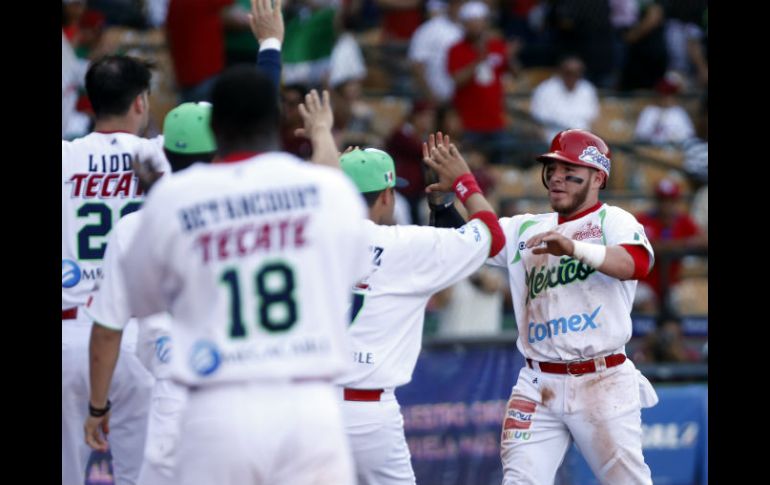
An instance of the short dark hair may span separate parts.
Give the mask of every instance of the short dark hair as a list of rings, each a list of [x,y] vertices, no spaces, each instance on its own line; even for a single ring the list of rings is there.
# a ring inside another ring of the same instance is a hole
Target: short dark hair
[[[192,154],[183,154],[172,152],[165,148],[164,147],[164,152],[173,172],[178,172],[185,169],[198,162],[206,163],[210,163],[213,159],[216,153],[215,152]]]
[[[362,195],[364,198],[369,208],[373,207],[380,195],[385,189],[382,190],[362,193]]]
[[[93,109],[97,118],[126,115],[132,103],[137,96],[150,89],[151,70],[154,65],[150,62],[123,55],[109,55],[98,60],[91,65],[86,75],[86,90]]]
[[[217,141],[217,146],[222,146],[221,140],[230,143],[247,142],[255,138],[262,138],[277,133],[280,121],[280,113],[277,90],[272,80],[253,66],[245,65],[238,65],[225,71],[217,80],[211,94],[212,108],[211,126]]]

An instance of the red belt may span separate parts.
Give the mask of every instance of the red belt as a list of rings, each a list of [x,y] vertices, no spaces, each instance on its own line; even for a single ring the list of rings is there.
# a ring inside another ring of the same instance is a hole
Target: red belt
[[[602,357],[596,359],[563,363],[537,362],[540,370],[547,373],[579,375],[597,372],[596,361]],[[604,357],[606,368],[610,368],[622,364],[626,359],[625,354],[613,354],[608,356]],[[533,369],[532,359],[526,359],[529,367]]]
[[[66,320],[77,319],[78,310],[76,306],[72,308],[66,310],[62,310],[62,320]]]
[[[359,389],[354,389],[344,388],[344,401],[380,401],[381,395],[384,391],[384,389],[373,389],[369,390]]]

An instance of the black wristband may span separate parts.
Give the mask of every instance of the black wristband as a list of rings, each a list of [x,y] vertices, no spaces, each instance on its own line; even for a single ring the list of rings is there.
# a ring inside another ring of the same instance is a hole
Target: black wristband
[[[89,412],[90,416],[95,417],[102,417],[110,411],[111,407],[111,402],[112,401],[108,400],[105,407],[100,409],[95,407],[91,405],[89,400]]]
[[[448,228],[458,228],[463,226],[466,222],[457,210],[453,204],[441,207],[432,207],[430,214],[430,225],[435,227]]]

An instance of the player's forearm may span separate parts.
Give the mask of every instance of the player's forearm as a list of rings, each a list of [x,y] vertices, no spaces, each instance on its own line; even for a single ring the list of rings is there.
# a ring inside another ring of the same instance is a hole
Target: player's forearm
[[[596,269],[601,272],[609,276],[622,280],[632,279],[635,273],[636,267],[634,260],[628,252],[623,248],[619,246],[606,246],[606,255],[603,263]]]
[[[332,133],[331,129],[319,127],[314,129],[311,135],[311,142],[313,153],[311,159],[312,162],[320,165],[325,165],[334,168],[340,168],[337,146]]]
[[[121,331],[112,330],[95,323],[92,328],[89,348],[90,366],[90,403],[97,407],[104,407],[107,402],[109,389],[119,353],[122,335]]]
[[[468,198],[465,202],[464,205],[469,215],[469,218],[475,214],[482,211],[486,211],[495,212],[491,205],[484,196],[480,193],[475,193]]]

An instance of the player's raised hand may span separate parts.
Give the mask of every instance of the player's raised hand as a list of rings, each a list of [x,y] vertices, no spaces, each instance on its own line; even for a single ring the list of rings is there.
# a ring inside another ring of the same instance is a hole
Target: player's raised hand
[[[282,14],[282,0],[271,0],[251,0],[251,12],[249,15],[249,19],[252,32],[256,39],[261,43],[266,39],[273,37],[283,43],[284,37],[284,22]]]
[[[325,89],[320,97],[317,91],[313,89],[305,97],[305,101],[298,106],[299,111],[304,123],[304,128],[295,129],[295,136],[312,138],[314,131],[331,132],[334,121],[329,92]]]
[[[572,240],[554,231],[549,231],[535,235],[526,242],[526,248],[532,249],[533,254],[550,254],[556,256],[571,256],[574,251],[574,244]],[[545,242],[545,246],[540,246]]]
[[[445,192],[449,192],[453,191],[453,185],[456,179],[462,175],[471,172],[467,164],[457,148],[450,140],[448,136],[438,132],[435,137],[431,134],[428,142],[423,144],[423,160],[426,165],[435,171],[438,176],[438,181],[430,184],[426,188],[426,193],[431,193],[435,191]]]
[[[93,449],[106,452],[109,447],[106,437],[109,433],[109,422],[110,412],[102,416],[98,417],[89,416],[84,424],[85,438],[86,443]]]

